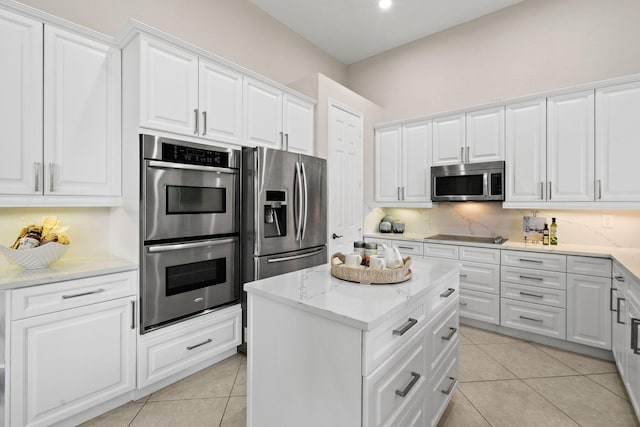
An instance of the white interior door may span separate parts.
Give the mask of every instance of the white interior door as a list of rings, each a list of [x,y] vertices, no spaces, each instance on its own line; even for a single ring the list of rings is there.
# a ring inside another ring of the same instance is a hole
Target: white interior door
[[[329,123],[328,182],[329,186],[328,191],[329,200],[328,213],[328,247],[330,255],[336,252],[352,252],[353,242],[362,238],[363,171],[363,119],[362,115],[330,103],[329,110]]]

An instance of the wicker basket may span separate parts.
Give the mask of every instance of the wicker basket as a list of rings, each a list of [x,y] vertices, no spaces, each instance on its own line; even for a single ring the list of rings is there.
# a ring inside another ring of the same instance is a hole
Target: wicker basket
[[[334,253],[331,257],[331,273],[333,276],[343,280],[365,284],[391,284],[403,282],[409,280],[412,275],[412,271],[410,270],[411,258],[407,257],[403,259],[404,264],[402,268],[388,269],[372,269],[368,267],[351,267],[344,265],[345,256],[341,253]],[[336,265],[334,258],[339,259],[342,263]]]

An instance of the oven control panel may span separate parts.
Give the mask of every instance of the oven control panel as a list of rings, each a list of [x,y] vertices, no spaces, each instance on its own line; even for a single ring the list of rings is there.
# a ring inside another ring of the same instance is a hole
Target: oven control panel
[[[206,166],[222,167],[227,168],[229,167],[229,153],[218,151],[191,147],[166,143],[162,143],[162,160],[166,161],[190,164]]]

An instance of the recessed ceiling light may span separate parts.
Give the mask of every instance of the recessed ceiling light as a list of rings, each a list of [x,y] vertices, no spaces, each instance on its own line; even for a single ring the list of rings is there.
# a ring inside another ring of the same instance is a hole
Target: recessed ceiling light
[[[392,0],[379,0],[378,4],[381,9],[386,9],[390,8],[392,4]]]

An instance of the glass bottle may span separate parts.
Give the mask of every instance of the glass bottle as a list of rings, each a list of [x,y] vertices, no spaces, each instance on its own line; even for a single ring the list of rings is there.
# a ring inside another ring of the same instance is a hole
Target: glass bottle
[[[546,223],[544,224],[543,235],[543,245],[549,245],[549,231],[548,224]]]
[[[558,243],[557,229],[558,227],[556,222],[556,218],[552,218],[552,223],[550,226],[550,233],[549,231],[550,237],[550,245],[557,245]]]

